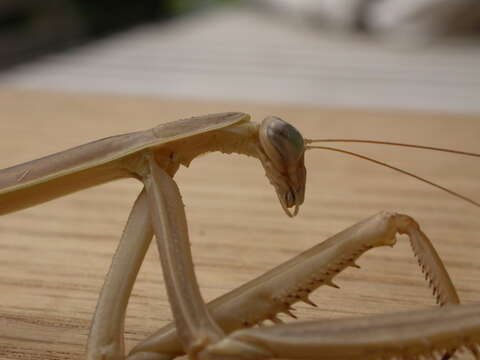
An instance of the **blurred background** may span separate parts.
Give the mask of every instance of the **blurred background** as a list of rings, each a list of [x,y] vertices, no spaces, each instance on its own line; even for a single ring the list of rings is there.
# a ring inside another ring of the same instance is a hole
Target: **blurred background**
[[[0,87],[9,87],[48,90],[153,95],[171,98],[205,99],[358,108],[386,108],[464,113],[480,113],[480,52],[478,35],[480,27],[480,1],[474,0],[185,0],[178,1],[144,0],[126,2],[107,0],[0,0]]]

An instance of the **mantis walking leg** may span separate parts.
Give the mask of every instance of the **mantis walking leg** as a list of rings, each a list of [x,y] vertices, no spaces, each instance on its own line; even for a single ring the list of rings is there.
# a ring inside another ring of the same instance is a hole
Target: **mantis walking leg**
[[[333,285],[332,278],[349,266],[355,266],[355,260],[367,250],[377,246],[394,245],[396,233],[407,233],[420,264],[428,277],[437,297],[437,301],[442,304],[455,303],[459,301],[454,287],[441,261],[429,240],[410,217],[391,213],[382,212],[349,228],[242,286],[208,304],[209,311],[226,333],[245,327],[249,327],[268,319],[276,321],[276,314],[282,312],[290,313],[290,308],[293,303],[300,301],[313,304],[308,298],[309,293],[322,285]],[[278,349],[276,344],[278,334],[272,335],[273,339],[270,344],[268,329],[266,335],[262,332],[263,328],[255,329],[251,337],[248,329],[234,332],[216,345],[211,345],[214,350],[211,357],[242,357],[245,345],[260,346],[259,350],[270,353],[272,357],[294,357],[292,353],[298,353],[297,357],[303,357],[323,355],[327,345],[321,343],[315,344],[316,328],[320,323],[304,328],[312,333],[312,340],[308,350],[293,344],[302,344],[302,324],[295,324],[295,328],[283,330],[293,337],[281,345],[290,348],[284,352],[272,351],[270,347]],[[132,350],[128,359],[136,360],[147,359],[157,360],[173,358],[182,354],[182,350],[174,325],[170,324],[163,328]],[[330,327],[350,330],[352,343],[355,330],[360,336],[362,332],[358,324],[375,327],[381,331],[387,330],[392,342],[402,341],[401,332],[394,329],[395,320],[406,316],[401,315],[389,315],[382,321],[374,317],[343,322],[328,321]],[[428,321],[435,317],[435,313],[424,318],[415,312],[412,321],[428,327]],[[461,324],[464,315],[452,312],[448,317]],[[373,332],[366,345],[371,346],[376,342]],[[327,331],[327,325],[322,324],[318,330],[319,335]],[[424,335],[412,326],[414,336],[420,337]],[[442,343],[435,343],[431,346],[444,349]],[[445,335],[447,330],[444,326],[438,333]],[[480,320],[477,316],[478,326],[480,328]],[[470,331],[466,327],[460,331]],[[317,350],[309,351],[317,345]],[[395,356],[403,356],[400,351]],[[339,345],[343,338],[338,338]]]
[[[406,359],[435,358],[445,353],[450,354],[456,348],[469,348],[478,360],[477,346],[480,342],[480,312],[479,303],[466,305],[450,306],[441,309],[437,308],[365,317],[301,323],[240,330],[235,332],[217,344],[217,354],[226,359],[235,357],[234,351],[236,343],[251,343],[263,349],[271,352],[269,358],[296,359],[316,359],[320,358],[331,359]]]
[[[87,346],[87,360],[94,360],[106,359],[111,360],[124,359],[124,342],[123,335],[125,314],[129,298],[137,275],[153,235],[145,190],[145,188],[139,195],[133,207],[126,226],[113,259],[103,287],[93,319]]]
[[[210,315],[202,298],[194,272],[185,213],[179,190],[175,182],[156,162],[153,156],[148,156],[148,174],[143,178],[149,201],[152,222],[157,241],[168,295],[175,321],[184,350],[192,357],[196,357],[198,353],[210,344],[215,343],[223,337],[223,332]]]

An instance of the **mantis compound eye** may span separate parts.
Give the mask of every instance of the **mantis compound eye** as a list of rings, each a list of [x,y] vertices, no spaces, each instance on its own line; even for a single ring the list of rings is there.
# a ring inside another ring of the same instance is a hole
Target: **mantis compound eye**
[[[298,130],[288,123],[277,117],[272,116],[266,118],[261,125],[261,134],[260,139],[262,145],[272,161],[274,161],[277,168],[288,167],[297,162],[304,153],[304,139]]]
[[[277,117],[272,116],[266,118],[260,126],[259,139],[263,150],[268,159],[267,164],[264,164],[267,174],[271,182],[275,187],[280,202],[287,215],[292,216],[288,208],[295,206],[294,216],[298,211],[298,207],[303,203],[305,190],[306,174],[304,163],[304,154],[305,150],[303,137],[297,129],[283,120]]]

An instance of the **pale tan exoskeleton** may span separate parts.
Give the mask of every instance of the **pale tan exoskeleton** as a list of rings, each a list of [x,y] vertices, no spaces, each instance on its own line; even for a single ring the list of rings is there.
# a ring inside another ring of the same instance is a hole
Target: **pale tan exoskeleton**
[[[451,355],[455,349],[468,348],[478,357],[477,345],[480,341],[480,308],[478,304],[449,306],[412,312],[328,321],[288,324],[258,328],[250,327],[267,319],[277,321],[276,314],[289,311],[291,304],[300,301],[311,303],[308,294],[321,285],[333,285],[332,278],[348,266],[355,266],[355,260],[367,250],[382,245],[395,245],[395,234],[407,234],[417,257],[441,305],[459,304],[459,297],[441,261],[429,240],[411,217],[394,213],[382,212],[353,226],[207,305],[203,302],[194,273],[189,244],[187,225],[181,196],[173,178],[180,165],[187,165],[198,155],[212,151],[246,154],[260,160],[285,212],[290,216],[295,216],[304,200],[306,177],[304,150],[314,147],[293,127],[279,118],[269,117],[259,125],[251,122],[248,115],[241,113],[225,113],[191,118],[161,125],[149,130],[104,139],[0,171],[0,215],[38,204],[78,190],[120,178],[133,177],[143,182],[144,188],[135,202],[103,288],[94,317],[87,346],[88,360],[110,359],[170,359],[187,352],[192,359],[330,358],[341,359],[406,358],[442,354]],[[127,357],[124,353],[123,328],[127,303],[137,274],[153,235],[157,239],[168,295],[176,323],[164,327],[133,349]]]

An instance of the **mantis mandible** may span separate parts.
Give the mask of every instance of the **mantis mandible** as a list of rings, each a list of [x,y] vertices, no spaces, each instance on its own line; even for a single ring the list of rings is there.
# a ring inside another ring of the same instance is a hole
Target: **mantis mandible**
[[[362,221],[208,304],[204,304],[195,276],[189,244],[187,222],[179,190],[173,178],[180,165],[188,165],[196,156],[213,151],[242,154],[257,158],[261,163],[285,213],[289,216],[296,216],[304,201],[306,178],[304,162],[305,150],[316,148],[291,125],[276,117],[268,117],[260,124],[252,123],[248,115],[241,113],[223,113],[190,118],[160,125],[148,130],[107,138],[0,171],[0,215],[16,211],[89,187],[122,178],[133,177],[143,182],[144,186],[133,207],[103,287],[93,319],[87,346],[87,358],[91,360],[108,359],[152,360],[169,359],[186,353],[193,359],[335,358],[339,359],[410,358],[440,354],[447,358],[457,349],[467,348],[478,358],[477,345],[480,341],[480,312],[478,304],[449,306],[443,308],[329,321],[316,321],[257,328],[251,327],[267,319],[278,322],[277,314],[283,312],[289,314],[292,303],[302,301],[313,305],[308,294],[322,285],[336,286],[331,279],[348,266],[356,266],[355,260],[372,247],[395,245],[395,234],[407,234],[417,258],[440,305],[459,304],[458,295],[442,262],[428,238],[411,217],[397,213],[383,212]],[[123,329],[128,300],[139,269],[154,234],[158,245],[168,296],[174,317],[174,324],[167,325],[138,345],[126,356],[124,352]]]

